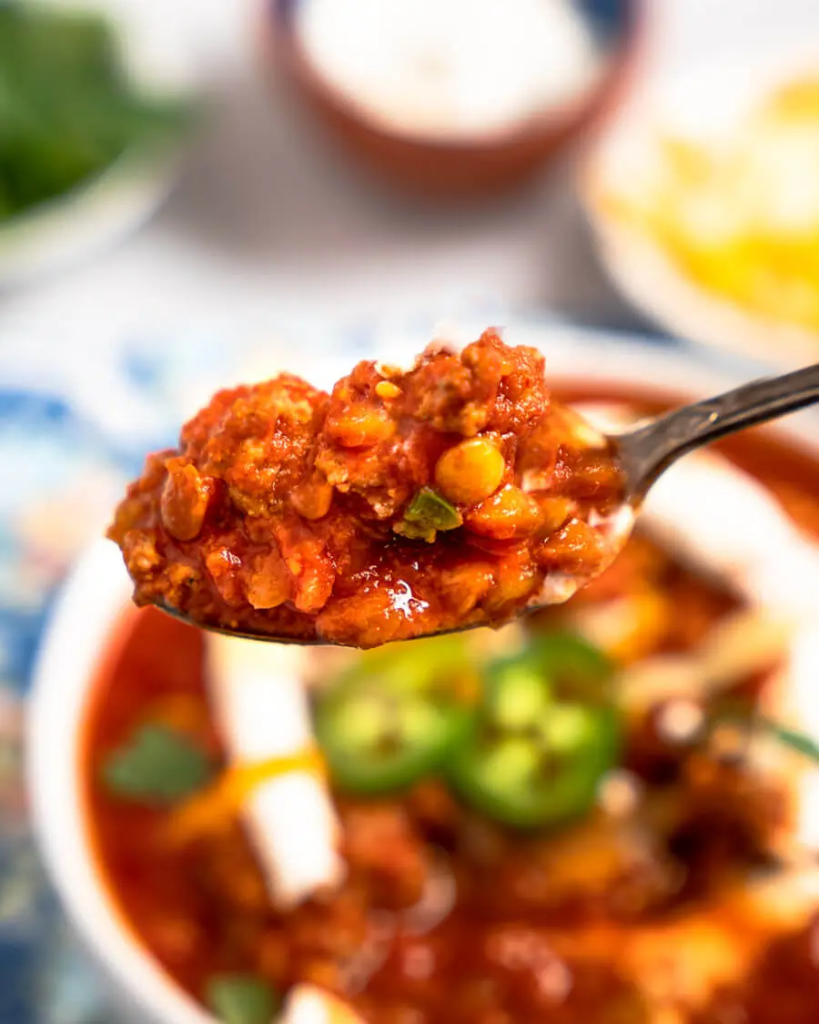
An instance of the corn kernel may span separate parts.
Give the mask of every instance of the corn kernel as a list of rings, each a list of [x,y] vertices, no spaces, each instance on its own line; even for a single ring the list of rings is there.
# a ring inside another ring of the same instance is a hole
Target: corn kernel
[[[505,463],[502,453],[486,438],[474,438],[462,442],[449,449],[439,458],[435,468],[435,481],[446,497],[453,502],[472,505],[482,501],[494,493],[501,484],[505,471]]]
[[[290,598],[290,581],[285,563],[278,551],[266,556],[259,556],[255,559],[254,570],[246,585],[246,594],[249,604],[258,609],[269,609],[277,607]]]
[[[576,503],[567,498],[557,497],[555,498],[543,498],[537,499],[543,516],[541,527],[545,533],[550,534],[560,529],[576,512]]]
[[[401,389],[391,381],[383,380],[378,383],[375,388],[376,395],[385,400],[396,399],[401,393]]]
[[[341,447],[366,447],[373,446],[391,437],[395,430],[395,424],[390,418],[387,410],[380,406],[360,405],[347,408],[335,415],[329,415],[325,424],[326,433]]]
[[[381,376],[389,380],[395,378],[403,376],[405,371],[403,370],[399,366],[377,362],[375,366],[376,372]]]
[[[502,561],[497,567],[497,580],[496,585],[487,602],[487,607],[494,610],[509,602],[519,601],[533,593],[537,585],[537,575],[536,566],[521,559],[512,558]]]

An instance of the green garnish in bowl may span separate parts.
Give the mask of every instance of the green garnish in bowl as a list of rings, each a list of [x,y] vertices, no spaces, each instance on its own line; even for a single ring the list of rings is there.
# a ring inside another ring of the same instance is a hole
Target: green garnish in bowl
[[[250,974],[223,974],[212,977],[208,982],[206,994],[206,1003],[217,1018],[226,1024],[270,1024],[274,1020],[281,1001],[277,992],[265,980]]]
[[[102,779],[106,789],[112,796],[153,806],[172,805],[184,799],[203,787],[213,775],[213,766],[205,752],[189,738],[161,723],[145,723],[130,736],[127,741],[111,753],[103,766]]]

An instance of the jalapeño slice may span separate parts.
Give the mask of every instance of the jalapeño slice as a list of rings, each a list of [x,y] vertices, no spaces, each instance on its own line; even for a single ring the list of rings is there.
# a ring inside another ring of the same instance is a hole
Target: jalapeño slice
[[[438,531],[446,531],[455,529],[462,525],[463,519],[460,513],[435,488],[423,487],[414,496],[405,511],[403,520],[394,527],[397,532],[410,539],[418,539],[433,542]]]
[[[601,777],[616,763],[620,744],[619,718],[611,703],[609,685],[613,670],[609,660],[580,636],[562,632],[536,637],[518,654],[491,662],[484,671],[484,701],[447,761],[447,774],[452,787],[466,803],[500,823],[521,828],[552,826],[583,814],[593,804]]]
[[[464,644],[459,638],[443,638],[432,641],[401,645],[402,650],[382,651],[361,657],[355,666],[318,698],[315,711],[315,733],[333,779],[341,790],[360,795],[380,795],[405,789],[422,778],[436,773],[455,739],[464,731],[470,713],[463,699],[461,680],[470,668],[464,660]]]
[[[580,816],[593,806],[601,777],[616,764],[620,745],[620,727],[615,709],[554,702],[536,728],[525,730],[495,730],[485,721],[476,719],[448,762],[448,777],[454,789],[468,805],[504,825],[527,829],[556,825]]]
[[[543,635],[532,639],[520,658],[543,674],[550,682],[556,699],[609,704],[611,699],[610,683],[614,673],[614,666],[605,653],[578,634],[566,631],[560,631]]]

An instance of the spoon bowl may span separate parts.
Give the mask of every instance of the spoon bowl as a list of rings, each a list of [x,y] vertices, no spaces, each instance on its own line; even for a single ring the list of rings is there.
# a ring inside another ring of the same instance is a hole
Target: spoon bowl
[[[197,620],[179,609],[158,600],[152,606],[181,622],[216,634],[233,638],[309,647],[316,646],[354,647],[356,645],[327,640],[321,637],[308,637],[302,638],[284,635],[280,636],[244,628],[232,628]],[[626,502],[610,515],[594,523],[606,543],[607,555],[600,567],[601,573],[611,565],[628,541],[637,518],[636,509],[631,503]],[[596,577],[598,573],[591,575],[553,574],[546,579],[540,591],[520,610],[520,614],[534,612],[552,605],[564,603]],[[402,639],[407,640],[417,640],[463,632],[486,627],[486,622],[471,622],[459,627],[438,630]],[[497,625],[505,625],[508,620],[504,620]]]
[[[618,434],[606,435],[594,430],[601,446],[611,451],[623,474],[624,486],[622,501],[614,510],[591,521],[603,543],[605,554],[594,574],[550,574],[539,591],[519,610],[519,614],[566,602],[580,589],[611,565],[628,540],[647,492],[660,475],[683,455],[728,435],[796,411],[819,401],[819,363],[797,371],[749,383],[715,397],[684,406]],[[303,638],[251,632],[194,620],[178,609],[157,601],[156,607],[182,621],[219,634],[268,642],[308,645],[327,645],[328,641],[314,637]],[[485,626],[486,622],[466,622],[460,627],[423,633],[407,639],[417,639]]]

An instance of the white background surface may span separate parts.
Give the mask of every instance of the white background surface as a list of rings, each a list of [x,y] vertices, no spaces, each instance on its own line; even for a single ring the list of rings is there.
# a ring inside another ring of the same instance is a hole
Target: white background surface
[[[592,259],[580,217],[573,205],[567,168],[555,169],[525,192],[490,208],[446,212],[390,195],[363,177],[270,87],[258,56],[260,0],[141,0],[148,3],[166,45],[177,45],[193,56],[218,102],[215,120],[197,146],[174,194],[154,222],[116,249],[56,278],[0,298],[0,345],[12,344],[21,319],[35,322],[59,344],[90,346],[130,331],[201,321],[220,331],[262,334],[276,321],[302,315],[346,321],[423,311],[446,318],[474,304],[552,307],[618,326],[630,323],[630,315],[614,297]],[[771,45],[775,39],[819,38],[819,0],[645,0],[650,24],[650,49],[643,76],[690,64],[710,55],[738,60],[746,49]]]

